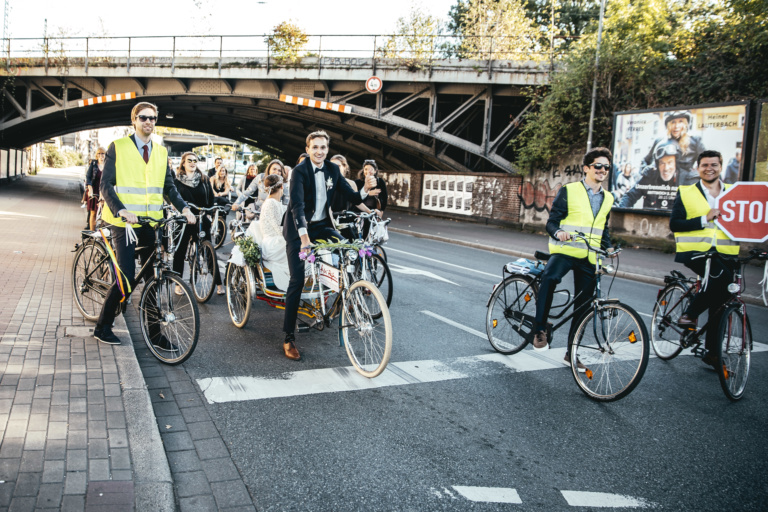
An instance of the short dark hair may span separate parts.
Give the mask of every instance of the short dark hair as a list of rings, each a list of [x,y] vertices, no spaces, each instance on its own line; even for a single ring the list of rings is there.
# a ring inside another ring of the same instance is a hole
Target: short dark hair
[[[303,160],[304,159],[309,158],[309,154],[307,153],[302,153],[298,158],[296,164],[295,164],[296,166],[300,164]]]
[[[222,158],[223,157],[217,157],[219,156],[215,157],[214,162],[214,163],[218,161],[223,161]]]
[[[365,160],[363,163],[362,167],[358,174],[358,178],[361,179],[365,179],[365,166],[369,166],[373,167],[376,172],[373,174],[378,177],[378,167],[375,161],[376,160]]]
[[[583,165],[590,166],[597,158],[602,157],[606,157],[611,163],[612,159],[611,151],[607,148],[603,147],[597,147],[592,149],[585,154],[583,158]]]
[[[720,152],[713,150],[705,150],[698,155],[697,160],[697,167],[703,158],[708,158],[717,157],[721,166],[723,162],[722,154]]]

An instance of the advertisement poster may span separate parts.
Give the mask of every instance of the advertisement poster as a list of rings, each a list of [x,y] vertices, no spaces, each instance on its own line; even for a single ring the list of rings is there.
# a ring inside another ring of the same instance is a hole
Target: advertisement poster
[[[472,215],[472,199],[475,177],[469,176],[439,175],[429,174],[424,176],[422,195],[422,209],[439,211],[449,213],[468,215]]]
[[[381,173],[381,177],[385,180],[387,188],[387,192],[389,204],[402,207],[408,207],[410,203],[410,181],[411,177],[410,173],[403,173],[390,172],[386,173]]]
[[[614,169],[611,178],[611,190],[615,197],[614,208],[665,211],[671,210],[678,186],[694,184],[699,181],[696,163],[699,154],[706,150],[719,151],[723,157],[721,177],[726,183],[736,183],[741,175],[741,154],[745,136],[746,104],[701,107],[691,107],[654,111],[616,113],[614,121]]]

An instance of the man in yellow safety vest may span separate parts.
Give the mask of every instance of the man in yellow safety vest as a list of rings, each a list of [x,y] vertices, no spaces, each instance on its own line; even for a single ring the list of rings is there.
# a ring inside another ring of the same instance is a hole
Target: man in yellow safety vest
[[[606,248],[610,246],[608,223],[610,211],[614,201],[613,195],[602,188],[602,184],[611,171],[612,154],[607,148],[599,147],[588,151],[583,158],[583,172],[585,176],[582,181],[570,183],[561,188],[554,201],[546,227],[550,236],[549,247],[551,255],[543,273],[536,306],[533,348],[538,351],[547,350],[550,342],[547,331],[547,320],[552,303],[554,290],[568,272],[573,270],[575,295],[574,309],[575,313],[571,325],[569,339],[574,332],[582,314],[588,307],[593,295],[595,284],[595,271],[596,257],[594,252],[589,250],[583,239],[573,239],[572,234],[583,233],[589,241],[589,245],[596,248]],[[570,365],[570,355],[567,350],[564,361]],[[579,362],[579,372],[586,368]]]
[[[167,150],[159,144],[153,144],[151,137],[157,121],[158,108],[153,103],[140,102],[131,110],[131,120],[135,131],[133,135],[116,140],[108,147],[99,191],[106,204],[102,211],[102,219],[111,225],[112,243],[119,269],[117,274],[130,280],[130,290],[135,285],[135,250],[138,242],[126,240],[126,221],[135,229],[139,246],[147,248],[139,253],[142,263],[154,251],[154,232],[151,227],[137,225],[139,215],[159,219],[163,217],[163,195],[167,196],[175,207],[185,215],[189,223],[195,223],[195,218],[176,189],[168,162]],[[111,330],[123,293],[116,282],[108,291],[93,336],[103,343],[119,344],[120,340]],[[159,336],[159,349],[173,350],[168,339]]]
[[[676,245],[675,261],[681,263],[706,280],[706,286],[698,293],[678,320],[679,326],[696,328],[698,315],[708,309],[711,317],[730,295],[727,290],[728,285],[734,281],[734,270],[729,261],[738,257],[740,244],[731,240],[714,222],[721,212],[716,207],[716,198],[730,186],[721,181],[722,165],[722,155],[716,151],[708,150],[698,154],[697,167],[700,181],[694,184],[679,187],[673,206],[670,221],[670,229],[674,233]],[[714,366],[717,364],[716,341],[716,325],[707,330],[705,346],[708,351],[703,358],[704,363]],[[708,276],[706,276],[707,256],[711,251],[721,256],[711,258]]]

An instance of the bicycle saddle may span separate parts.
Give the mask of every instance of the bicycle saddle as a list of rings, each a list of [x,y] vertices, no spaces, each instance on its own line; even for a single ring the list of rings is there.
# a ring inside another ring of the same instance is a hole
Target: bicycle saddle
[[[535,251],[534,256],[537,260],[543,261],[547,261],[551,256],[551,254],[542,252],[540,251]]]

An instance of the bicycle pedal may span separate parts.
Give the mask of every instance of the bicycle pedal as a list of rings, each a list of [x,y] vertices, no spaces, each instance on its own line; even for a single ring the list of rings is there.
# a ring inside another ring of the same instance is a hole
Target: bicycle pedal
[[[302,322],[298,322],[297,327],[297,332],[302,334],[305,333],[309,332],[310,328],[311,327],[307,324]]]

